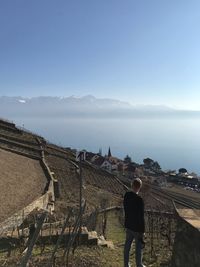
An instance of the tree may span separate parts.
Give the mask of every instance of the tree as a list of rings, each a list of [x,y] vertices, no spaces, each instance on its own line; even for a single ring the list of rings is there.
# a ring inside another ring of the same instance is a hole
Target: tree
[[[132,161],[131,157],[128,155],[126,155],[125,159],[124,157],[124,162],[127,163],[131,163]]]
[[[143,158],[143,163],[148,166],[152,166],[154,162],[153,160],[149,158],[145,158],[144,160]]]
[[[182,173],[187,173],[187,169],[183,168],[180,168],[179,171],[180,175]]]

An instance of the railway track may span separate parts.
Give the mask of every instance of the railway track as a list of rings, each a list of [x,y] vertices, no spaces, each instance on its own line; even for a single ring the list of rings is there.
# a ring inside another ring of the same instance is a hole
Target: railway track
[[[178,204],[179,204],[188,208],[195,209],[200,209],[200,201],[196,201],[192,199],[189,199],[188,197],[181,194],[172,192],[168,192],[162,189],[154,187],[152,187],[152,193],[163,198],[171,200]]]
[[[181,205],[188,208],[193,209],[200,209],[200,201],[192,199],[191,199],[185,195],[180,193],[169,192],[160,188],[157,186],[144,182],[144,184],[149,185],[150,185],[151,189],[151,196],[159,202],[164,205],[164,204],[163,200],[166,199],[173,202]],[[120,181],[119,181],[124,187],[126,191],[128,188],[124,182]]]

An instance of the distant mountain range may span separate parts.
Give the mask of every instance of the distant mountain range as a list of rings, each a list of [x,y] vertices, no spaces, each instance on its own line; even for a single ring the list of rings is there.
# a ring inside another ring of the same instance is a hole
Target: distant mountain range
[[[68,106],[73,107],[94,107],[98,108],[111,107],[130,107],[130,104],[126,102],[118,101],[120,100],[108,99],[98,99],[91,95],[86,95],[88,96],[78,97],[73,96],[67,97],[57,97],[43,96],[30,98],[26,98],[18,96],[14,97],[10,97],[4,96],[0,97],[0,104],[22,104],[35,106],[38,105],[50,105],[52,104],[56,106],[57,105],[61,105],[67,108]]]
[[[86,96],[82,97],[69,96],[71,97],[55,97],[45,96],[29,98],[25,98],[20,96],[12,97],[4,96],[0,97],[0,117],[12,118],[18,116],[31,116],[38,117],[36,116],[69,117],[89,117],[96,118],[100,117],[105,118],[118,118],[122,117],[129,118],[139,117],[140,118],[153,117],[184,116],[200,116],[200,112],[175,110],[166,106],[156,105],[132,105],[126,102],[121,101],[112,99],[102,99],[96,98],[90,94]]]

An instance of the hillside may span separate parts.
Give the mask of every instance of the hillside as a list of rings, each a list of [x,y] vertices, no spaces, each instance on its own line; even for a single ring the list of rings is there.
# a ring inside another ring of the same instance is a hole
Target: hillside
[[[0,215],[0,222],[29,204],[35,199],[43,194],[48,183],[48,177],[41,166],[42,154],[44,152],[44,158],[51,173],[53,173],[54,178],[58,180],[59,190],[59,198],[56,199],[54,213],[57,218],[65,216],[69,207],[78,207],[79,203],[79,177],[77,171],[77,163],[75,160],[75,156],[69,149],[65,149],[52,144],[47,143],[43,138],[27,131],[20,129],[13,124],[4,120],[0,120],[0,144],[1,172],[0,176],[1,194],[1,201],[7,204],[1,208]],[[83,196],[87,203],[87,211],[91,211],[100,206],[102,201],[106,201],[107,205],[120,205],[122,200],[123,191],[123,186],[111,175],[104,171],[96,169],[85,162],[82,167],[83,171],[83,177],[84,185]]]
[[[5,220],[16,212],[24,208],[44,193],[46,186],[48,182],[47,178],[41,166],[39,159],[39,148],[37,144],[36,139],[31,135],[20,130],[16,128],[14,124],[0,120],[0,125],[0,187],[1,191],[0,196],[1,205],[0,214],[0,222]]]
[[[8,122],[4,120],[0,120],[0,141],[1,171],[0,177],[2,191],[1,198],[8,202],[9,196],[12,196],[12,200],[6,212],[1,208],[2,220],[19,210],[41,195],[46,192],[49,182],[49,178],[41,164],[43,157],[53,177],[58,181],[59,194],[54,204],[54,214],[56,218],[61,218],[65,216],[71,206],[78,209],[79,205],[79,193],[80,189],[79,168],[78,163],[75,159],[75,155],[72,150],[48,143],[44,138],[21,128],[16,127],[14,123]],[[93,211],[97,208],[105,207],[118,206],[122,206],[122,198],[125,191],[124,187],[115,176],[94,166],[88,162],[82,163],[83,189],[83,198],[87,201],[86,211],[89,212]],[[155,189],[150,186],[149,182],[156,178],[146,177],[140,169],[140,177],[146,182],[142,189],[141,193],[144,199],[146,209],[161,210],[172,210],[173,206],[171,200],[165,197],[165,193],[159,194]]]
[[[60,197],[56,202],[55,209],[57,216],[63,216],[69,206],[79,206],[79,184],[80,186],[79,176],[77,172],[77,163],[75,160],[75,155],[71,152],[60,148],[58,149],[55,145],[49,144],[44,149],[45,153],[45,157],[49,167],[54,174],[59,183],[60,193]],[[113,205],[120,205],[122,202],[122,197],[124,190],[122,185],[116,180],[114,176],[104,171],[99,170],[85,162],[84,162],[82,166],[83,184],[84,184],[83,191],[83,196],[87,203],[87,210],[91,211],[100,206],[102,199],[106,199],[108,206]]]

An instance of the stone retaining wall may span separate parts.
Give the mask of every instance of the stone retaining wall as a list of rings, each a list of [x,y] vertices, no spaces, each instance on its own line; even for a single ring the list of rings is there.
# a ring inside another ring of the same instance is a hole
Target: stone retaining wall
[[[7,219],[2,223],[0,225],[0,235],[1,235],[5,232],[9,231],[18,226],[19,226],[28,215],[29,214],[35,209],[42,209],[46,210],[48,206],[49,200],[49,191],[42,196],[37,199],[23,209],[17,212],[12,216]]]
[[[182,210],[177,210],[178,218],[177,230],[175,238],[174,246],[173,251],[171,267],[199,267],[200,265],[200,211],[198,210],[180,209]]]

